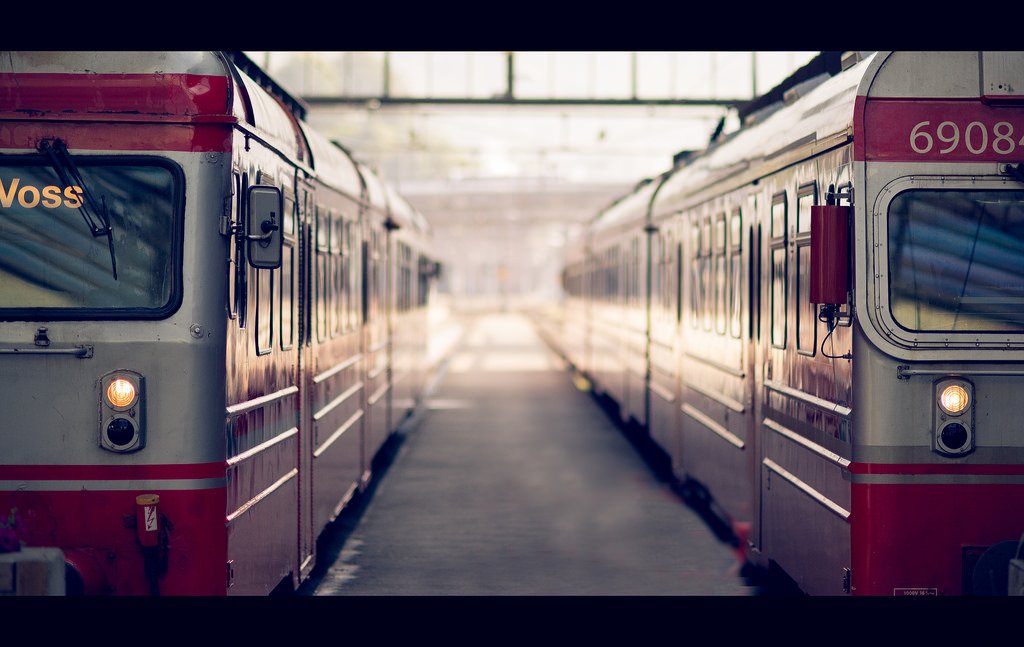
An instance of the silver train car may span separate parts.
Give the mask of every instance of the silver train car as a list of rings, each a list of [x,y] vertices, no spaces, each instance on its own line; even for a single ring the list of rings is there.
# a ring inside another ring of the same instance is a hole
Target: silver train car
[[[731,524],[744,558],[754,565],[781,567],[805,593],[832,595],[948,595],[1005,593],[1007,564],[1024,530],[1024,441],[1015,400],[1024,385],[1024,54],[1018,52],[881,52],[818,57],[746,115],[742,127],[688,157],[595,216],[566,257],[560,347],[574,367],[669,456],[674,475],[709,494]]]
[[[0,427],[0,511],[16,510],[23,544],[60,547],[65,554],[69,591],[90,594],[259,595],[296,586],[315,566],[317,536],[371,478],[374,456],[421,396],[426,379],[426,315],[438,270],[427,221],[373,172],[304,123],[303,106],[242,55],[214,52],[6,52],[0,58]]]

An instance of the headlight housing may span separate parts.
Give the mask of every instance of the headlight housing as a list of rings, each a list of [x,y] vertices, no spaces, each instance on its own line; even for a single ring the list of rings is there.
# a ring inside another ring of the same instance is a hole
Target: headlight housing
[[[137,372],[126,370],[118,370],[103,376],[99,381],[99,415],[98,444],[104,449],[118,453],[125,453],[139,450],[145,446],[145,422],[144,418],[145,402],[144,378]]]
[[[975,447],[974,418],[975,403],[974,384],[962,378],[948,377],[936,381],[934,385],[934,400],[933,449],[946,456],[957,457],[965,455],[973,451]]]

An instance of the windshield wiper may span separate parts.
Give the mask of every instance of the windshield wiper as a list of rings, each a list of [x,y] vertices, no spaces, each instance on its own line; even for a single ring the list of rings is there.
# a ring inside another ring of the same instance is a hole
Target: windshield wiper
[[[111,262],[113,277],[117,281],[116,262],[112,230],[106,207],[105,197],[101,195],[101,203],[97,204],[87,185],[82,178],[63,140],[56,139],[51,142],[47,140],[41,141],[38,148],[50,158],[51,164],[66,187],[76,186],[80,188],[84,199],[79,211],[94,237],[106,236],[107,240]]]

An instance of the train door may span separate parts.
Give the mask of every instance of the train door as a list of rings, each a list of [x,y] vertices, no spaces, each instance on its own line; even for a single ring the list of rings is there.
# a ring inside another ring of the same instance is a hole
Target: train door
[[[313,393],[315,322],[313,318],[312,261],[314,254],[312,194],[311,188],[296,176],[295,183],[295,192],[299,254],[299,336],[297,345],[300,393],[299,464],[299,485],[298,572],[303,579],[312,570],[315,550],[315,521],[313,511],[313,480],[312,476],[314,440],[313,410],[312,401]]]
[[[399,274],[398,265],[402,262],[397,238],[392,236],[392,232],[398,227],[389,218],[385,225],[385,243],[384,247],[385,275],[385,334],[386,341],[385,354],[386,369],[385,373],[388,386],[385,397],[385,410],[387,414],[387,425],[384,431],[384,438],[389,437],[397,422],[394,413],[394,404],[395,392],[393,379],[395,371],[395,336],[397,301],[394,297]]]
[[[764,295],[763,277],[771,273],[765,274],[762,224],[765,220],[764,201],[759,201],[754,193],[747,198],[747,212],[751,214],[747,233],[749,242],[748,273],[748,339],[746,372],[751,413],[748,417],[748,438],[752,438],[752,447],[748,455],[752,502],[752,521],[747,540],[755,558],[762,549],[761,497],[763,440],[761,430],[761,421],[763,417],[763,401],[762,397],[764,377],[762,373],[765,353],[762,324]]]

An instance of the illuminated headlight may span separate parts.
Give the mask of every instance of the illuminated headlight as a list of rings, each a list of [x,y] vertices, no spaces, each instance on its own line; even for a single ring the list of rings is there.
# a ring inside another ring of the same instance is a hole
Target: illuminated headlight
[[[962,386],[958,384],[950,384],[941,390],[938,402],[941,409],[948,415],[959,416],[967,409],[970,403],[970,396],[967,390]]]
[[[131,452],[141,449],[145,446],[145,383],[142,375],[134,371],[118,370],[103,376],[99,381],[99,416],[98,443],[102,448],[112,452],[123,453]]]
[[[936,381],[934,385],[935,403],[934,407],[933,450],[950,457],[963,456],[973,451],[976,445],[974,423],[975,419],[974,386],[970,381],[957,377],[949,377]]]
[[[135,386],[130,380],[123,377],[118,377],[111,381],[105,391],[108,404],[115,409],[126,409],[136,402],[137,391]]]

